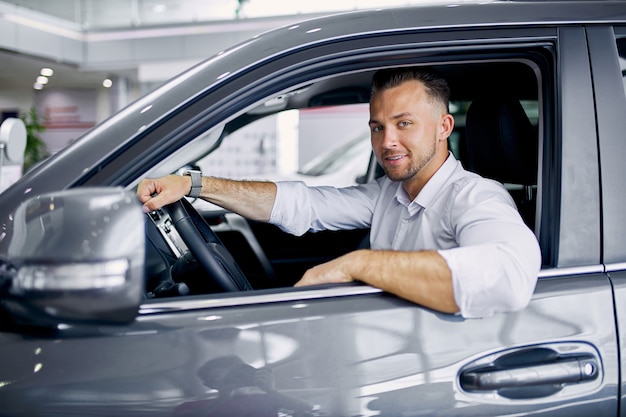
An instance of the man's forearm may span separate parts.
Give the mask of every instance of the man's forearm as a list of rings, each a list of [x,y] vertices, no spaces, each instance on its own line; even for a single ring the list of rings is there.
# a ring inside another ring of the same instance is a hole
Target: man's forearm
[[[355,280],[371,285],[410,301],[441,312],[452,313],[460,312],[453,295],[452,274],[445,261],[437,251],[404,252],[388,250],[359,250],[347,254],[326,263],[318,265],[308,270],[296,286],[349,282]]]
[[[270,217],[276,196],[277,187],[273,182],[255,181],[242,181],[209,177],[203,177],[200,198],[220,206],[228,210],[232,211],[252,220],[267,222]]]
[[[354,279],[382,289],[397,296],[438,311],[449,313],[457,313],[459,309],[455,301],[453,292],[452,275],[444,259],[435,251],[404,252],[397,251],[365,250],[355,252],[354,257],[351,261]]]
[[[210,177],[202,177],[202,186],[200,198],[230,210],[250,219],[267,222],[270,217],[277,192],[276,184],[271,182],[249,181],[240,181]],[[192,180],[190,176],[168,175],[157,179],[145,179],[138,184],[137,194],[144,207],[145,212],[153,211],[179,200],[189,193]]]

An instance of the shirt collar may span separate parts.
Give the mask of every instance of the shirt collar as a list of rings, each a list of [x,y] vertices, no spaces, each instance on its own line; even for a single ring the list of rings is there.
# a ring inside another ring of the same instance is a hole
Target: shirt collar
[[[408,195],[404,189],[401,182],[398,182],[398,187],[395,194],[396,200],[401,204],[408,207],[414,203],[424,208],[427,208],[440,190],[450,177],[457,167],[459,163],[450,151],[446,160],[442,165],[428,181],[413,201],[409,201]]]

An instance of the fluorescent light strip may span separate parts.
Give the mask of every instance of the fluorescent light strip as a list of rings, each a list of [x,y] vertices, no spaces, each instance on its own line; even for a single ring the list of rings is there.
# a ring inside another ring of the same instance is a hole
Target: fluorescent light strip
[[[52,34],[75,40],[82,41],[86,40],[84,34],[80,31],[70,29],[61,27],[55,25],[9,13],[4,13],[3,16],[5,20],[24,26],[43,31]]]

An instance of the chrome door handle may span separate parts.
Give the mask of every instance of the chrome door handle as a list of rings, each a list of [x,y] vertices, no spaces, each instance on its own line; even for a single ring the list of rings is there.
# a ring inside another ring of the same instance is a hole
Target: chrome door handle
[[[596,349],[586,343],[572,342],[565,342],[510,349],[506,351],[493,354],[477,359],[463,367],[458,374],[458,379],[461,389],[468,393],[487,394],[494,392],[500,396],[512,399],[536,398],[545,397],[556,393],[569,386],[576,390],[584,389],[581,383],[596,381],[600,380],[603,371],[600,357]],[[590,384],[589,389],[596,385]]]
[[[461,376],[461,384],[464,389],[471,391],[499,390],[503,388],[518,387],[537,385],[575,383],[595,379],[598,375],[598,364],[594,358],[566,358],[552,363],[508,369],[491,370],[487,369],[479,369],[463,372]]]

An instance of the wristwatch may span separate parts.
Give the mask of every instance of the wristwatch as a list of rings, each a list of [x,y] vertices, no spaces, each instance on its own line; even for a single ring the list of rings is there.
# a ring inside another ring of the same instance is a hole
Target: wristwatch
[[[191,176],[191,187],[190,191],[186,196],[193,198],[198,198],[200,195],[202,187],[202,175],[200,170],[190,169],[185,171],[184,175],[188,175]]]

